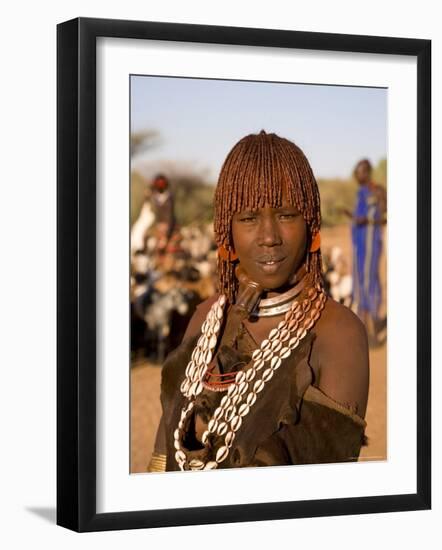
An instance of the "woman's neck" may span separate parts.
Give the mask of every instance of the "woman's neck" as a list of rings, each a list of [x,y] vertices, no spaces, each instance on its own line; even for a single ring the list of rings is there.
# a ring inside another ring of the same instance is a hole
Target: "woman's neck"
[[[262,298],[266,299],[270,298],[275,297],[286,292],[291,288],[303,278],[307,271],[306,272],[305,264],[302,264],[300,268],[296,272],[287,282],[286,284],[281,287],[277,289],[272,289],[268,290],[263,294]]]
[[[280,295],[286,292],[291,288],[303,278],[307,272],[304,264],[303,263],[299,269],[296,272],[284,285],[276,289],[266,289],[261,296],[261,299],[269,299]],[[239,289],[239,295],[243,291],[244,287],[241,283]]]

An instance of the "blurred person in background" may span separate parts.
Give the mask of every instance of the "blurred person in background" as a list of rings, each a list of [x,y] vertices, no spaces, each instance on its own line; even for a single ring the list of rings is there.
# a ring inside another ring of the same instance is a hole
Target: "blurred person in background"
[[[151,188],[152,190],[151,199],[151,203],[155,218],[156,251],[161,254],[165,252],[170,239],[174,230],[176,222],[174,208],[174,197],[170,187],[168,178],[163,174],[158,174],[154,177]]]
[[[375,346],[382,343],[381,335],[386,323],[386,318],[381,319],[379,313],[382,301],[382,291],[380,277],[380,261],[383,248],[383,227],[386,223],[386,213],[387,205],[385,188],[372,181],[372,165],[368,159],[362,159],[357,164],[354,170],[354,176],[359,186],[354,211],[343,211],[352,221],[353,269],[353,279],[352,306],[364,323],[367,329],[370,345]]]

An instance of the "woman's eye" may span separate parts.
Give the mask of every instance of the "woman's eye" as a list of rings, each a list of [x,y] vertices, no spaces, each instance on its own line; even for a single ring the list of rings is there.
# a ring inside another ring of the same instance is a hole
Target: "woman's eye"
[[[298,214],[292,213],[285,213],[287,214],[282,214],[280,215],[280,219],[286,219],[288,220],[296,218]]]
[[[249,223],[255,221],[256,218],[252,216],[248,216],[246,217],[241,217],[239,221]]]

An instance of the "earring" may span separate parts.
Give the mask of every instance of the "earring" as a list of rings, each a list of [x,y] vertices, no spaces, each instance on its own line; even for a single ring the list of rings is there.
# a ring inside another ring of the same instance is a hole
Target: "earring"
[[[225,246],[221,245],[222,246],[219,246],[217,251],[219,256],[222,260],[232,262],[238,259],[236,252],[232,249],[227,250]]]
[[[320,248],[321,242],[320,232],[318,231],[312,240],[310,247],[307,251],[306,258],[306,268],[307,272],[310,272],[310,269],[311,253],[317,252]]]
[[[316,252],[320,249],[321,245],[321,233],[318,231],[314,237],[310,246],[310,248],[309,252]]]
[[[320,232],[318,231],[312,241],[311,244],[309,251],[310,252],[315,252],[319,250],[321,243],[321,241]]]

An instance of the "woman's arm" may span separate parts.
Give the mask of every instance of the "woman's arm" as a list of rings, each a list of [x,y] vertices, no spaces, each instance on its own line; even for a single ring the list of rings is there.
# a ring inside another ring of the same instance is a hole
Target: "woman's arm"
[[[357,225],[365,225],[369,222],[368,221],[367,217],[361,216],[354,216],[352,212],[346,208],[342,208],[341,210],[340,208],[340,212],[347,217]]]
[[[369,384],[369,360],[367,336],[364,324],[360,320],[351,310],[329,298],[325,308],[316,328],[317,337],[312,349],[311,362],[316,378],[314,385],[331,398],[364,418],[367,404]]]
[[[183,337],[183,341],[199,333],[206,317],[213,303],[219,298],[217,294],[209,298],[204,301],[197,306],[195,311],[189,322]]]

